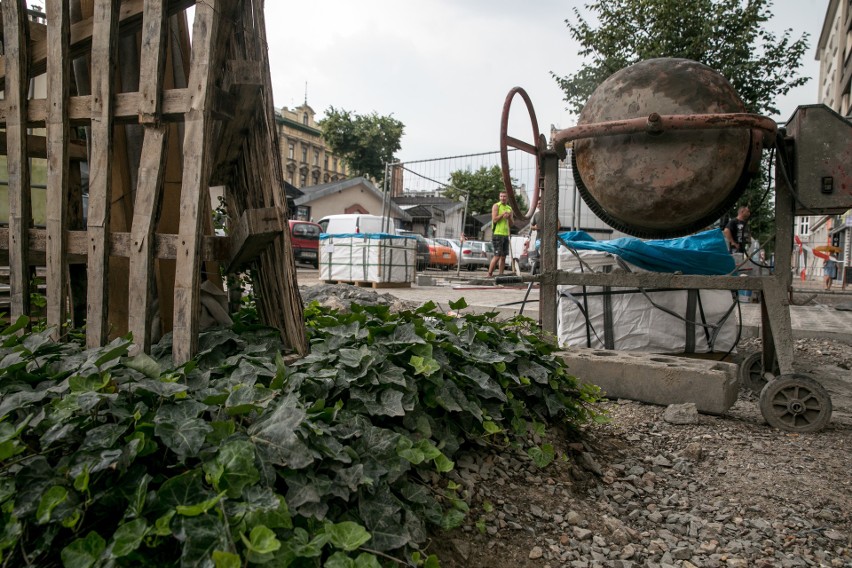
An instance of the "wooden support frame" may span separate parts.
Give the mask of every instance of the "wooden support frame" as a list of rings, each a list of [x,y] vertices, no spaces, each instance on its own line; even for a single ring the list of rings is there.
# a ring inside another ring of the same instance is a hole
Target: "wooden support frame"
[[[23,3],[17,0],[2,2],[3,25],[6,69],[9,79],[9,84],[15,86],[5,91],[5,103],[8,110],[6,129],[8,153],[9,195],[10,200],[9,223],[10,304],[10,311],[13,319],[30,312],[29,283],[29,246],[28,231],[32,219],[29,163],[28,159],[26,123],[29,68],[28,47],[29,43]]]
[[[118,32],[117,28],[119,0],[95,0],[92,33],[92,58],[91,81],[92,87],[90,173],[87,229],[89,238],[89,249],[87,258],[89,275],[87,293],[88,311],[86,341],[88,347],[96,347],[104,344],[108,338],[109,246],[110,210],[110,200],[112,184],[113,98]]]

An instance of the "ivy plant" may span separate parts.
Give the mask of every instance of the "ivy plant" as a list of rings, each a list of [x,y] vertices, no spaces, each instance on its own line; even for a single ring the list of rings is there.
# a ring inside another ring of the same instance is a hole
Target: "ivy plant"
[[[305,311],[312,353],[285,366],[277,332],[251,325],[201,334],[198,355],[184,366],[173,365],[168,335],[146,355],[129,356],[130,338],[119,338],[103,348],[84,350],[78,343],[52,343],[48,332],[21,334],[28,322],[22,317],[0,335],[0,556],[1,566],[190,566],[225,568],[253,565],[365,568],[390,563],[435,567],[439,562],[423,548],[433,527],[458,527],[468,510],[457,485],[446,477],[460,448],[474,444],[512,444],[556,420],[573,427],[595,417],[596,388],[581,385],[569,374],[551,342],[535,333],[529,320],[496,321],[491,315],[445,315],[430,303],[416,310],[393,313],[385,307],[354,306],[345,314],[313,305]],[[544,467],[552,458],[553,448],[530,449],[531,458]]]

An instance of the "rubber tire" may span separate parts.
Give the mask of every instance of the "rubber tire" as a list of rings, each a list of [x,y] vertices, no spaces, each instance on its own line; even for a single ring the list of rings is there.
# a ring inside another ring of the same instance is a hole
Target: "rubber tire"
[[[799,433],[807,433],[820,431],[830,422],[832,411],[831,398],[823,386],[810,377],[799,374],[782,375],[768,382],[760,393],[759,407],[764,418],[771,426],[782,430]]]
[[[738,378],[741,388],[747,389],[757,395],[761,393],[768,381],[765,377],[762,362],[762,353],[758,352],[750,355],[738,366]]]

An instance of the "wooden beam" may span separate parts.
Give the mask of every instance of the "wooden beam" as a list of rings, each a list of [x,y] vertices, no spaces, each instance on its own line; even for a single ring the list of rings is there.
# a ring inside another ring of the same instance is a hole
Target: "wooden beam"
[[[229,183],[237,159],[243,148],[243,139],[248,126],[255,117],[260,93],[263,83],[263,77],[259,62],[235,61],[228,61],[224,84],[224,88],[229,89],[237,103],[233,119],[220,123],[221,131],[217,137],[220,142],[216,158],[214,162],[215,168],[212,183],[216,185],[225,185]]]
[[[47,91],[48,111],[46,123],[47,139],[47,203],[46,220],[48,241],[46,255],[47,311],[46,315],[48,326],[54,326],[53,339],[58,340],[66,319],[66,284],[67,280],[66,261],[67,243],[65,236],[67,225],[67,206],[69,183],[69,124],[67,106],[70,90],[70,69],[68,63],[68,51],[70,28],[70,13],[68,3],[62,0],[49,0],[47,4],[48,26],[47,34],[49,50],[47,65]]]
[[[10,306],[12,321],[30,312],[28,243],[27,232],[32,222],[30,176],[26,126],[28,85],[28,39],[24,4],[18,0],[8,1],[2,3],[5,60],[11,88],[6,90],[4,97],[9,114],[6,129],[8,144],[9,230]]]
[[[231,254],[226,273],[235,273],[237,269],[254,260],[278,237],[282,234],[281,218],[280,213],[274,206],[268,208],[246,210],[232,228],[230,236],[231,242]]]
[[[27,149],[29,158],[36,158],[47,159],[47,140],[45,136],[27,135]],[[69,143],[69,159],[77,161],[85,161],[88,159],[86,146],[84,142],[72,140]],[[4,132],[0,132],[0,155],[7,155],[7,134]]]
[[[227,263],[231,257],[231,238],[227,236],[204,236],[201,245],[201,260]],[[72,264],[85,264],[88,252],[88,233],[84,231],[70,231],[65,232],[68,262]],[[174,234],[154,234],[153,239],[153,256],[158,259],[175,260],[178,256],[179,236]],[[37,228],[28,230],[30,265],[43,265],[47,246],[47,230]],[[109,249],[110,256],[127,258],[131,256],[133,238],[130,232],[114,232],[110,234]],[[9,229],[4,227],[0,229],[0,262],[8,257],[9,243]]]
[[[180,223],[179,227],[180,247],[176,272],[173,332],[173,357],[175,364],[180,365],[190,360],[197,350],[198,330],[198,315],[200,295],[200,252],[202,215],[208,214],[209,204],[204,202],[208,194],[210,153],[209,148],[211,121],[210,103],[214,74],[211,69],[215,64],[213,56],[218,34],[221,0],[207,0],[196,5],[189,79],[189,89],[195,94],[190,111],[186,116],[183,152],[184,160],[180,205]]]
[[[148,0],[144,5],[141,47],[140,80],[140,103],[138,109],[140,123],[147,124],[159,122],[162,104],[162,87],[166,56],[167,28],[167,19],[162,0]]]
[[[114,103],[113,90],[117,53],[119,0],[95,0],[92,33],[91,70],[91,99],[92,107],[90,175],[87,228],[89,243],[87,262],[88,268],[88,281],[87,296],[88,308],[86,332],[87,346],[91,348],[106,344],[108,337],[108,319],[110,200],[112,185],[113,115]]]

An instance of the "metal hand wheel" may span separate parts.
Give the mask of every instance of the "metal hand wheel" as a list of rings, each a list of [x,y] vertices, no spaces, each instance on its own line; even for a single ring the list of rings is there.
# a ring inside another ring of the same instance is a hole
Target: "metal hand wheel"
[[[523,88],[515,87],[509,91],[504,103],[501,119],[500,149],[503,183],[508,196],[509,204],[518,218],[524,221],[529,220],[535,211],[538,202],[542,182],[540,161],[544,143],[541,138],[534,109],[529,97]],[[514,195],[514,190],[511,177],[508,158],[508,151],[509,147],[515,148],[536,156],[535,188],[530,208],[526,214],[522,215]],[[532,144],[520,140],[508,135],[508,122],[512,101],[516,94],[520,95],[526,106],[530,117],[534,140]]]

